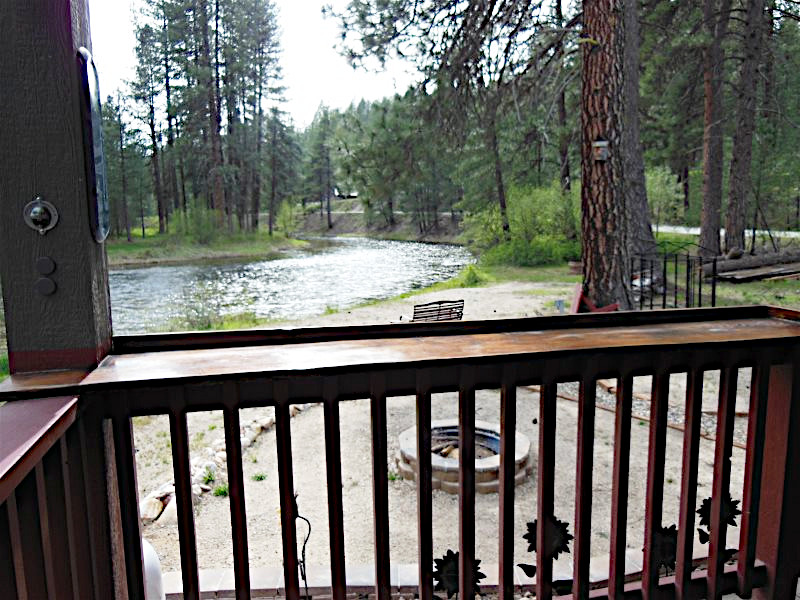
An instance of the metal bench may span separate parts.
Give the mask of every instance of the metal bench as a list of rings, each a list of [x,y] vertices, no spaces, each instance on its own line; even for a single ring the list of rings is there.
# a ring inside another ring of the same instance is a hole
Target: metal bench
[[[443,301],[436,301],[419,305],[415,305],[412,320],[414,322],[421,322],[444,321],[461,320],[463,316],[464,300]]]

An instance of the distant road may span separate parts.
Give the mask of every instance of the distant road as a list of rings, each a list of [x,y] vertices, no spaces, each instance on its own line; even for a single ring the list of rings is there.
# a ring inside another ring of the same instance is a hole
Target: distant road
[[[700,231],[700,227],[692,227],[665,225],[660,225],[658,228],[654,226],[654,230],[656,229],[661,232],[675,233],[693,235],[699,235]],[[760,236],[767,236],[771,233],[772,237],[787,238],[800,238],[800,231],[778,231],[756,230],[756,234]],[[752,229],[746,229],[746,237],[750,237]],[[723,237],[725,234],[724,227],[721,231]]]

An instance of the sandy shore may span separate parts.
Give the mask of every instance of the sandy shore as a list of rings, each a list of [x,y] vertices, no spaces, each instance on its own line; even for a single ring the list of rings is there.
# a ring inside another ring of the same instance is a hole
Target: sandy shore
[[[391,301],[300,321],[298,325],[342,325],[409,321],[414,304],[441,299],[465,299],[465,319],[505,318],[553,314],[555,299],[569,300],[572,285],[509,282],[479,288],[455,289]],[[363,399],[341,404],[341,433],[346,556],[349,564],[373,563],[370,425],[369,404]],[[311,405],[292,419],[294,475],[300,513],[313,524],[306,557],[310,566],[329,563],[325,454],[322,407]],[[281,542],[274,427],[261,435],[243,454],[251,566],[281,566]],[[416,485],[397,476],[398,433],[415,425],[414,397],[389,398],[388,437],[389,443],[391,559],[395,564],[416,562]],[[614,436],[614,396],[605,387],[598,388],[598,404],[609,409],[596,411],[592,513],[592,556],[608,554]],[[642,549],[648,448],[649,378],[637,378],[634,412],[646,419],[633,418],[630,465],[627,546],[636,553]],[[574,523],[577,409],[575,384],[559,385],[555,495],[556,515],[565,522]],[[206,493],[201,496],[196,508],[199,565],[204,569],[232,566],[229,500]],[[147,417],[134,423],[140,493],[141,497],[170,479],[172,471],[167,418]],[[498,495],[478,495],[476,505],[476,554],[484,563],[497,563]],[[458,496],[435,490],[433,501],[434,554],[440,556],[449,548],[457,549]],[[672,427],[668,430],[663,526],[677,523],[681,476],[682,432]],[[536,510],[536,472],[517,488],[515,500],[515,563],[533,560],[522,537]],[[144,535],[157,549],[165,571],[180,570],[177,525],[157,522],[144,526]],[[222,413],[190,414],[189,426],[192,456],[198,455],[223,436]],[[538,389],[520,388],[517,399],[518,430],[529,437],[534,457],[538,441]],[[713,442],[706,438],[701,442],[698,502],[710,495],[714,453]],[[478,420],[499,422],[499,391],[486,389],[476,394]],[[705,431],[712,438],[714,433],[717,373],[709,373],[704,391]],[[671,380],[670,419],[677,427],[683,420],[684,375]],[[457,396],[442,393],[433,398],[433,418],[457,417]],[[733,499],[741,498],[744,450],[733,448],[731,488]],[[242,423],[270,415],[271,408],[242,410]],[[738,410],[746,412],[749,374],[743,372]],[[571,554],[561,554],[557,569],[570,570]],[[728,545],[739,542],[736,528],[729,531]],[[298,522],[298,535],[305,535],[305,525]],[[222,472],[213,486],[225,480]]]

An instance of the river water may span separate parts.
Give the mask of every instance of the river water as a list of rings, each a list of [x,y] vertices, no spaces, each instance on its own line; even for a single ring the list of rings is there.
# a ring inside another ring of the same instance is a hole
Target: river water
[[[376,240],[361,238],[333,238],[312,250],[296,250],[284,258],[264,261],[186,264],[112,270],[110,276],[113,330],[115,334],[130,334],[163,330],[170,326],[191,327],[220,315],[251,313],[260,318],[280,320],[318,315],[330,309],[344,309],[367,301],[388,298],[453,277],[474,259],[466,249],[454,245]]]

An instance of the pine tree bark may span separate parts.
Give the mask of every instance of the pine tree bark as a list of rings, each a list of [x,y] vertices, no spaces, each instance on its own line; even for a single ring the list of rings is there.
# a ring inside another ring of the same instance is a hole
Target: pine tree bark
[[[198,0],[198,6],[201,43],[199,58],[201,70],[200,77],[207,92],[208,126],[210,145],[210,176],[211,180],[210,199],[209,205],[212,210],[220,211],[219,218],[221,223],[224,213],[224,189],[222,175],[222,157],[220,128],[221,122],[218,100],[218,89],[211,63],[211,56],[207,0]]]
[[[626,203],[629,213],[629,223],[630,241],[629,246],[635,255],[653,257],[658,252],[650,221],[650,212],[647,197],[643,151],[640,135],[639,110],[640,27],[639,23],[638,6],[639,0],[624,0],[624,29],[625,41],[624,45],[623,88],[624,99],[622,123],[622,145],[623,171],[625,175],[623,182]]]
[[[573,239],[577,238],[576,224],[573,215],[571,192],[571,175],[569,155],[569,149],[571,137],[568,124],[566,101],[566,86],[562,86],[557,94],[558,132],[558,151],[560,170],[560,182],[562,194],[561,198],[563,215],[563,226],[564,234],[567,239]],[[564,24],[564,20],[562,8],[562,0],[556,0],[554,5],[555,13],[555,27],[561,29]],[[554,48],[554,52],[558,58],[559,63],[563,65],[563,43],[559,40]]]
[[[744,236],[747,201],[752,189],[751,169],[753,136],[755,127],[757,76],[764,21],[764,0],[748,0],[743,48],[744,57],[740,73],[738,89],[737,125],[733,140],[733,147],[730,168],[728,206],[726,220],[725,248],[727,253],[735,249],[744,250],[746,245]]]
[[[583,0],[583,21],[581,115],[582,131],[581,159],[582,182],[581,190],[583,251],[583,279],[584,289],[589,298],[598,305],[606,305],[617,301],[623,309],[631,308],[630,267],[628,220],[623,182],[622,127],[621,120],[624,114],[624,50],[625,36],[623,14],[623,0]],[[609,142],[610,154],[607,160],[595,160],[592,143],[600,140]]]
[[[704,52],[704,91],[705,97],[704,110],[703,161],[703,204],[701,217],[700,248],[700,255],[708,258],[720,255],[721,202],[722,198],[723,168],[723,102],[722,85],[724,72],[722,43],[727,34],[731,5],[731,0],[704,0],[704,26],[710,40]]]
[[[121,214],[126,234],[127,242],[132,242],[131,232],[131,228],[128,211],[128,193],[127,176],[125,160],[124,127],[122,119],[121,94],[118,98],[118,111],[117,115],[119,130],[120,173],[121,173]]]
[[[507,202],[504,183],[497,131],[497,101],[495,97],[489,100],[490,105],[488,109],[486,132],[489,149],[491,153],[494,164],[495,185],[500,212],[503,235],[505,240],[510,240],[510,228],[507,210]]]

